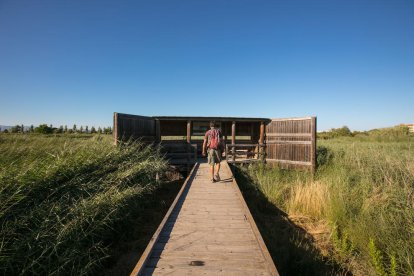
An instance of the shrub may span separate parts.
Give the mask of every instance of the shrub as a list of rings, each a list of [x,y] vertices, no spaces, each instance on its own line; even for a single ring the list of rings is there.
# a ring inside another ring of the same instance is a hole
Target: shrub
[[[35,132],[38,133],[45,134],[49,134],[53,133],[53,128],[50,127],[46,124],[43,124],[39,125],[39,126],[35,128]]]
[[[324,146],[318,146],[317,149],[317,165],[319,166],[323,166],[327,164],[332,160],[333,156],[333,155],[332,151],[328,148]]]

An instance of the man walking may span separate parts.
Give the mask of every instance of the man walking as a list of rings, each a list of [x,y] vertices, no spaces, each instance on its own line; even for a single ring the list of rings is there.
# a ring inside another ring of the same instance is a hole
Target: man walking
[[[210,125],[210,129],[206,132],[203,144],[202,151],[202,155],[205,156],[206,154],[206,148],[208,152],[208,162],[210,166],[211,178],[212,183],[220,181],[219,171],[220,171],[221,154],[222,144],[221,137],[221,133],[220,129],[216,128],[215,122],[211,120]],[[217,167],[216,171],[216,175],[214,175],[215,167]]]

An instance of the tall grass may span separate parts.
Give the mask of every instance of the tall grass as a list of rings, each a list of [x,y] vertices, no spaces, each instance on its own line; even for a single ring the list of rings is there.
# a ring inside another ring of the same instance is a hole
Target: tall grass
[[[128,226],[131,217],[141,210],[140,199],[158,187],[159,183],[155,181],[155,175],[165,169],[166,164],[157,151],[138,142],[118,147],[112,146],[109,136],[82,136],[73,138],[69,136],[19,135],[0,135],[0,275],[29,274],[72,274],[81,275],[93,273],[99,270],[103,262],[110,254],[110,246],[114,236]]]
[[[286,171],[260,166],[251,166],[243,170],[253,179],[253,184],[273,203],[291,215],[302,215],[314,219],[326,220],[331,225],[332,243],[336,252],[331,257],[340,261],[355,274],[376,273],[380,275],[414,275],[414,139],[410,137],[401,138],[361,137],[341,138],[319,141],[319,148],[324,156],[317,157],[324,162],[318,169],[316,175],[297,171]],[[352,264],[356,259],[357,265]]]

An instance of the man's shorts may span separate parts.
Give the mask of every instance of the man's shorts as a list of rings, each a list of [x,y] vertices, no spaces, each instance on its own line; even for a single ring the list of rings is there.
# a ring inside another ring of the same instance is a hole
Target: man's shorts
[[[208,149],[208,163],[211,165],[213,165],[221,162],[221,154],[220,150],[216,149]]]

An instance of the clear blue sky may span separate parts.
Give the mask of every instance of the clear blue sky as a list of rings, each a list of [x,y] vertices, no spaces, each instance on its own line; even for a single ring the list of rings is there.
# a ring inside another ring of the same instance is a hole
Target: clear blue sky
[[[111,126],[113,111],[144,115],[167,115],[289,117],[309,115],[318,115],[318,129],[322,130],[347,125],[354,130],[390,126],[401,123],[414,123],[414,1],[351,0],[303,1],[247,1],[243,0],[139,1],[31,1],[0,0],[0,125],[26,124],[80,125]]]

